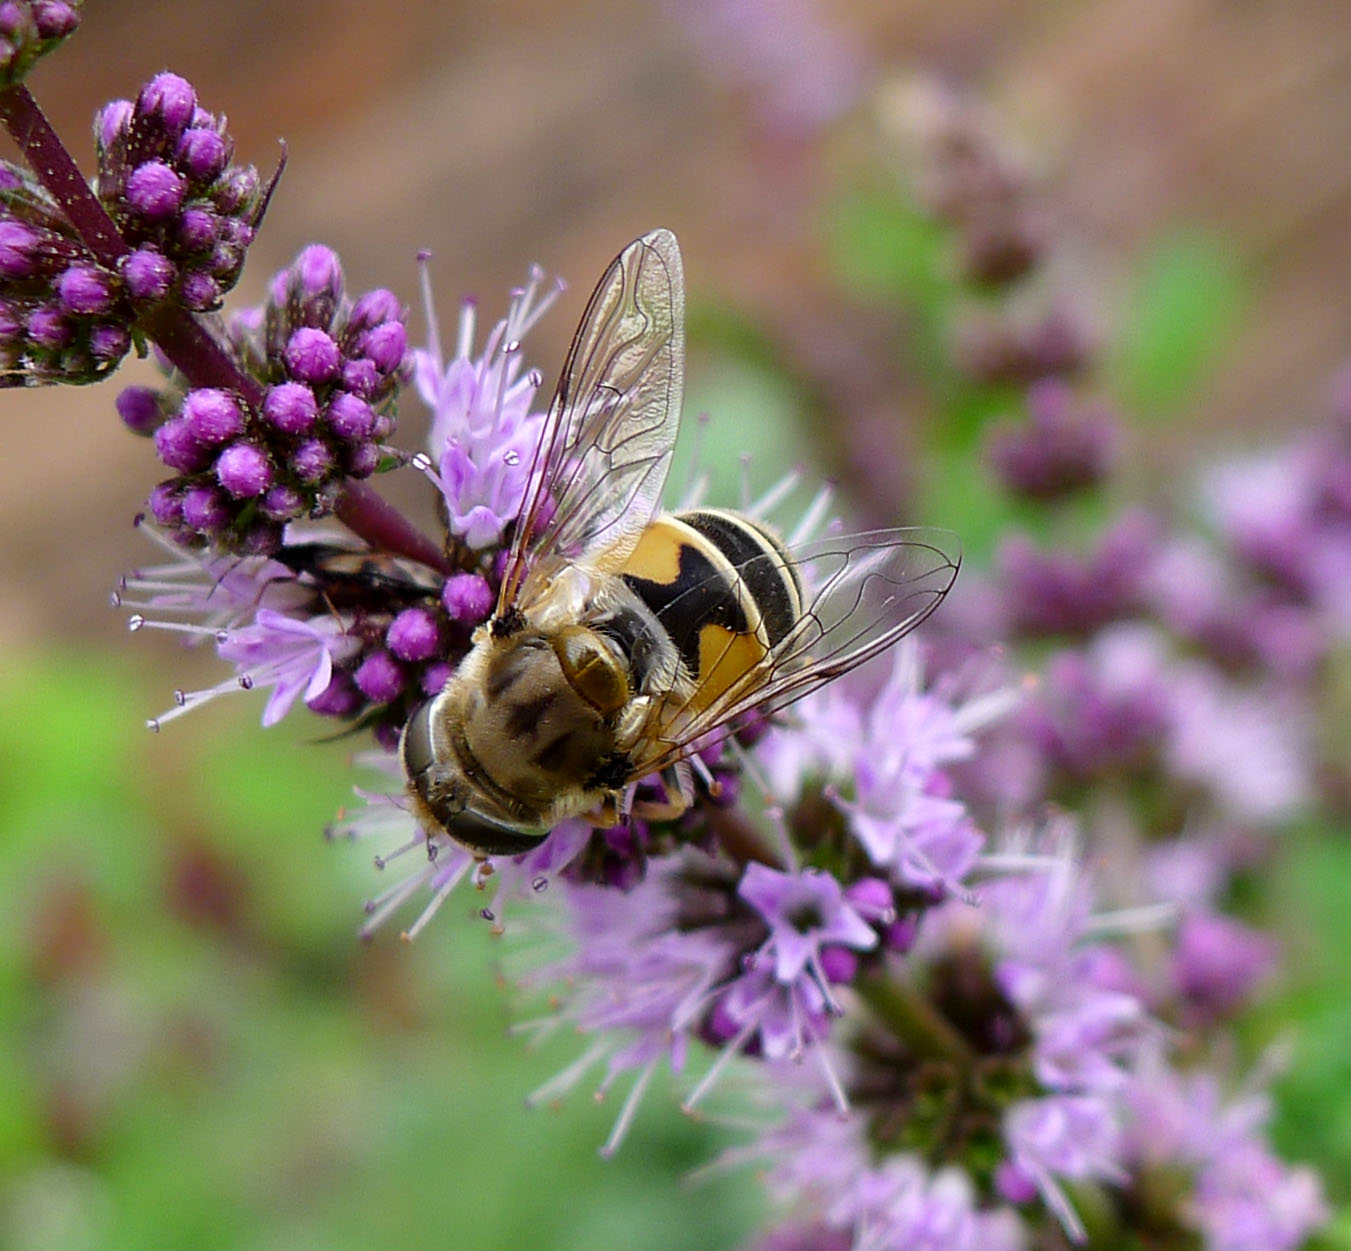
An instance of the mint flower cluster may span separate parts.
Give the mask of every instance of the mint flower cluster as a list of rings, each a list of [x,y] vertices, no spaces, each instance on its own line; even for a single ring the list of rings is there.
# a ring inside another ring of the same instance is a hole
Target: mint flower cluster
[[[1212,542],[1137,510],[1123,510],[1086,554],[1007,537],[988,578],[970,577],[923,633],[772,717],[753,716],[691,757],[694,802],[677,817],[654,815],[655,779],[638,783],[633,812],[565,821],[529,854],[481,858],[415,818],[395,751],[404,724],[449,681],[493,611],[550,416],[527,340],[558,291],[534,268],[481,340],[475,304],[463,305],[452,345],[442,345],[429,296],[427,346],[409,352],[403,303],[388,289],[349,297],[338,256],[316,243],[271,280],[263,307],[220,314],[271,194],[183,79],[166,73],[98,115],[99,176],[85,183],[16,76],[0,93],[0,113],[33,165],[0,176],[0,342],[11,377],[24,384],[93,381],[137,344],[153,343],[168,371],[163,386],[124,389],[116,409],[168,469],[137,519],[160,555],[122,578],[114,597],[135,630],[160,629],[215,649],[225,675],[206,690],[180,690],[152,728],[231,691],[262,694],[265,727],[299,706],[362,737],[360,801],[329,833],[370,846],[385,886],[368,900],[361,936],[375,939],[400,917],[411,940],[453,899],[466,897],[493,928],[535,936],[513,981],[524,1000],[518,1033],[576,1037],[577,1057],[529,1098],[549,1102],[584,1083],[619,1103],[603,1154],[618,1151],[655,1084],[670,1083],[686,1113],[734,1109],[747,1137],[714,1167],[757,1161],[776,1206],[755,1246],[955,1251],[1073,1245],[1295,1249],[1328,1219],[1317,1175],[1279,1159],[1266,1140],[1267,1096],[1235,1063],[1233,1024],[1278,959],[1271,941],[1228,911],[1230,882],[1314,788],[1303,727],[1320,666],[1349,633],[1351,496],[1345,392],[1331,431],[1270,461],[1224,469],[1208,493]],[[1106,486],[1121,433],[1087,385],[1092,339],[1054,302],[1027,319],[1018,297],[1048,253],[1030,190],[971,113],[927,107],[925,203],[953,232],[964,281],[1002,296],[951,345],[959,369],[1016,388],[1027,411],[990,436],[994,472],[1025,508],[1056,509]],[[370,481],[395,470],[425,485],[441,529],[430,539],[378,495]],[[790,535],[831,527],[823,494],[792,524],[787,480],[749,510]],[[399,401],[410,391],[426,414],[425,444],[413,455],[394,447]],[[0,5],[0,31],[40,31],[53,6]],[[1236,602],[1263,612],[1270,629],[1226,630]]]
[[[229,343],[253,385],[246,391],[212,387],[128,388],[118,398],[119,412],[134,431],[152,436],[160,458],[176,475],[156,486],[148,502],[157,525],[187,541],[250,554],[274,553],[282,544],[285,523],[331,512],[343,482],[369,477],[391,453],[381,449],[396,425],[395,396],[407,349],[403,309],[391,292],[376,289],[352,302],[345,296],[341,266],[333,251],[317,245],[306,248],[291,267],[274,276],[265,307],[232,317],[226,326]]]

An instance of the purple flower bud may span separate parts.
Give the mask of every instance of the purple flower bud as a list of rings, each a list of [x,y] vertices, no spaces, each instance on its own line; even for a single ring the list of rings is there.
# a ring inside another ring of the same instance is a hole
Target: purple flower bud
[[[296,448],[291,460],[292,467],[301,482],[312,485],[319,483],[331,475],[335,464],[333,453],[326,443],[319,439],[309,439],[304,441]]]
[[[0,279],[19,279],[31,276],[38,270],[35,252],[41,240],[38,232],[22,222],[12,218],[0,219]]]
[[[111,306],[113,294],[112,283],[109,275],[98,267],[87,264],[76,264],[65,270],[57,281],[57,291],[62,304],[69,312],[90,316],[106,313]]]
[[[213,129],[201,128],[191,128],[183,132],[177,147],[178,158],[189,177],[199,182],[209,182],[215,179],[225,167],[229,157],[229,148],[223,136]]]
[[[846,888],[844,894],[849,903],[867,920],[892,919],[895,911],[895,901],[891,887],[885,880],[869,877],[860,879]]]
[[[1052,499],[1099,483],[1106,474],[1115,444],[1115,422],[1105,406],[1079,404],[1069,386],[1057,379],[1045,379],[1030,387],[1027,399],[1030,420],[1025,426],[996,428],[989,441],[990,460],[1007,489],[1037,499]]]
[[[375,395],[383,381],[380,373],[373,360],[362,357],[347,360],[343,366],[342,384],[346,390],[370,400]]]
[[[351,678],[347,674],[336,673],[323,692],[306,702],[306,706],[318,715],[337,717],[348,717],[357,712],[363,703],[362,697],[352,683]]]
[[[828,981],[837,984],[846,984],[852,981],[858,972],[859,961],[857,956],[847,948],[835,946],[826,946],[821,949],[819,958],[821,967]]]
[[[297,489],[285,483],[271,487],[264,495],[261,504],[261,510],[266,517],[274,521],[283,522],[295,519],[303,515],[306,509],[306,497]]]
[[[206,485],[196,485],[188,488],[182,495],[182,514],[184,523],[197,532],[208,535],[217,533],[225,528],[230,521],[231,513],[228,503],[217,488]]]
[[[386,642],[391,652],[400,659],[414,662],[429,659],[438,652],[440,643],[436,619],[424,609],[414,607],[403,610],[395,617],[386,632]]]
[[[252,166],[246,167],[235,167],[227,171],[217,186],[214,198],[217,207],[224,213],[232,215],[245,211],[251,207],[258,194],[259,181],[257,172]]]
[[[112,324],[102,324],[96,326],[90,331],[89,342],[91,356],[98,362],[109,362],[119,360],[131,349],[131,334],[124,326]]]
[[[176,272],[174,264],[155,248],[146,246],[133,251],[123,262],[122,273],[128,292],[133,299],[139,301],[156,301],[164,298],[171,292]]]
[[[94,130],[96,141],[102,150],[110,150],[127,131],[134,113],[134,106],[130,100],[118,99],[105,104],[95,116]]]
[[[195,311],[207,311],[217,306],[221,298],[221,287],[218,281],[209,274],[199,271],[189,271],[184,276],[181,284],[180,293],[185,306]]]
[[[245,428],[244,415],[235,396],[227,391],[215,388],[199,388],[188,393],[183,402],[182,415],[196,441],[204,447],[218,446],[241,434]]]
[[[317,418],[318,408],[314,395],[310,388],[300,383],[286,382],[272,387],[265,397],[262,410],[264,419],[276,429],[284,433],[296,435],[305,434],[312,429]]]
[[[240,538],[237,548],[241,555],[270,556],[276,553],[283,546],[284,528],[281,524],[264,520],[256,520]]]
[[[918,917],[913,913],[909,913],[882,930],[882,941],[885,948],[899,954],[905,954],[912,948],[918,934]]]
[[[356,441],[369,438],[374,422],[374,413],[365,401],[347,392],[340,391],[334,394],[329,403],[326,414],[327,425],[336,436],[346,441]]]
[[[385,289],[376,289],[362,295],[355,303],[349,316],[348,323],[349,327],[357,330],[375,327],[385,322],[400,322],[403,317],[403,309],[397,297],[391,292]]]
[[[1179,929],[1173,960],[1173,978],[1183,995],[1209,1014],[1222,1015],[1239,1008],[1257,985],[1273,971],[1276,961],[1275,945],[1270,938],[1231,918],[1212,913],[1192,912],[1185,917]]]
[[[166,528],[175,528],[183,523],[183,505],[180,481],[176,479],[159,484],[153,488],[149,497],[148,504],[152,516],[157,524]]]
[[[161,460],[169,467],[185,473],[195,472],[204,466],[207,458],[203,450],[193,436],[187,422],[182,417],[175,417],[162,424],[154,433],[156,448]]]
[[[137,101],[137,109],[143,115],[160,117],[167,128],[175,132],[180,131],[190,123],[196,110],[196,97],[194,89],[184,78],[166,71],[156,75],[142,88]]]
[[[243,249],[252,243],[256,233],[253,227],[247,222],[235,217],[227,217],[218,220],[217,224],[218,236],[221,240],[234,246],[238,249]]]
[[[343,276],[339,258],[333,250],[325,246],[316,244],[307,246],[301,251],[292,267],[297,282],[297,294],[303,303],[315,298],[328,296],[335,300],[341,296],[343,289]]]
[[[496,601],[496,595],[486,579],[479,574],[460,572],[449,575],[445,582],[442,591],[442,603],[452,619],[467,625],[476,625],[487,619]]]
[[[365,442],[348,446],[344,459],[344,466],[348,476],[359,479],[372,475],[378,466],[381,454],[377,444]]]
[[[135,385],[124,388],[114,401],[117,411],[128,428],[135,433],[149,436],[160,423],[162,414],[159,406],[158,393],[150,387]]]
[[[376,326],[365,334],[362,343],[363,352],[375,363],[377,369],[383,373],[392,373],[398,369],[403,361],[407,345],[406,330],[403,324],[397,321],[389,321]]]
[[[404,677],[400,666],[388,652],[376,651],[366,657],[356,671],[354,679],[359,690],[371,701],[377,703],[386,703],[398,697],[404,689]]]
[[[445,662],[438,662],[427,666],[423,671],[420,682],[423,693],[430,696],[442,691],[454,672],[454,666]]]
[[[39,36],[43,39],[52,39],[61,38],[70,34],[77,28],[81,20],[78,12],[72,5],[59,0],[34,0],[32,11],[34,22]]]
[[[144,162],[133,170],[126,181],[126,201],[133,210],[143,216],[155,220],[167,218],[177,212],[182,203],[186,188],[185,180],[164,161],[156,159]]]
[[[222,485],[235,498],[250,498],[260,495],[272,484],[273,476],[266,454],[261,448],[247,442],[238,442],[224,449],[216,460],[215,472]]]
[[[379,440],[386,440],[394,429],[395,421],[391,413],[377,413],[371,432],[374,439]]]
[[[314,327],[301,327],[292,334],[284,350],[284,356],[288,370],[292,378],[303,382],[318,383],[329,381],[337,375],[340,364],[340,353],[337,345],[327,333]]]
[[[33,342],[40,347],[52,350],[66,346],[71,340],[72,330],[62,311],[57,307],[50,305],[42,305],[32,310],[25,321],[28,335]]]
[[[212,212],[199,207],[190,207],[184,211],[178,222],[177,228],[178,238],[184,248],[191,252],[206,251],[214,246],[218,236],[218,220]]]
[[[243,265],[243,250],[225,241],[218,241],[212,249],[207,265],[208,271],[229,283],[237,272]]]
[[[1005,1159],[997,1167],[995,1175],[995,1185],[1000,1195],[1011,1203],[1020,1205],[1029,1203],[1036,1199],[1039,1193],[1035,1181],[1015,1162]]]
[[[268,302],[278,309],[285,309],[289,299],[290,274],[288,270],[279,270],[270,279],[268,287]]]

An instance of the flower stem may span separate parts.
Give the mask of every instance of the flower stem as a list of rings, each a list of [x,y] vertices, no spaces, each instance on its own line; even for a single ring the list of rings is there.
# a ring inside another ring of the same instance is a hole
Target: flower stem
[[[854,989],[882,1023],[916,1055],[922,1058],[947,1060],[965,1068],[974,1063],[975,1057],[970,1046],[957,1030],[924,996],[914,984],[885,968],[860,978],[854,983]]]
[[[0,120],[13,138],[38,179],[54,198],[91,253],[106,268],[116,270],[121,259],[128,254],[129,248],[26,86],[19,84],[0,91]]]
[[[766,842],[760,832],[746,816],[736,808],[708,806],[708,820],[720,848],[732,859],[743,866],[751,862],[758,862],[781,872],[786,868],[782,858]]]
[[[417,529],[403,514],[362,482],[347,480],[334,510],[337,517],[350,529],[377,549],[414,560],[443,574],[454,573],[454,568],[440,547]]]

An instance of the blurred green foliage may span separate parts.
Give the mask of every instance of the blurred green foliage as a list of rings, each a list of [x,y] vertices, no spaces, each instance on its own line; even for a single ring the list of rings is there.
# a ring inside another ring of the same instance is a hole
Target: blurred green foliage
[[[152,678],[118,657],[9,655],[1,685],[0,893],[0,1245],[13,1251],[251,1248],[650,1248],[676,1250],[730,1246],[751,1227],[758,1198],[749,1174],[716,1177],[691,1194],[678,1179],[717,1154],[721,1140],[677,1113],[656,1082],[626,1145],[612,1162],[598,1158],[624,1089],[597,1108],[584,1084],[560,1112],[526,1110],[523,1097],[577,1054],[581,1042],[569,1033],[536,1054],[505,1034],[509,996],[500,983],[504,946],[474,914],[469,893],[412,947],[397,942],[398,922],[367,946],[355,940],[361,898],[379,884],[368,847],[324,843],[320,832],[350,791],[349,744],[303,745],[311,726],[298,717],[266,733],[257,728],[260,696],[226,700],[149,736],[141,726],[154,698]]]

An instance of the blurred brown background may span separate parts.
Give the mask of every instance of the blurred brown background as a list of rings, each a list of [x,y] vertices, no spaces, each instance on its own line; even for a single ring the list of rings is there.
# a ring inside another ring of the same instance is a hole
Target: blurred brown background
[[[417,309],[415,252],[430,247],[444,323],[461,293],[479,293],[489,322],[532,259],[573,282],[560,313],[541,328],[534,357],[552,369],[592,277],[623,242],[654,224],[675,228],[684,245],[689,291],[707,300],[733,295],[746,311],[828,332],[830,312],[812,299],[814,207],[869,117],[869,92],[829,140],[767,124],[755,89],[730,83],[711,55],[709,3],[690,0],[385,4],[308,0],[91,0],[75,42],[38,70],[30,86],[85,163],[90,159],[89,122],[96,107],[168,66],[192,80],[205,107],[229,114],[240,157],[268,169],[284,136],[291,161],[236,299],[254,299],[266,276],[312,239],[338,249],[354,289],[390,285]],[[1085,251],[1103,258],[1108,287],[1159,232],[1197,223],[1230,241],[1257,291],[1239,349],[1224,361],[1184,432],[1164,437],[1192,449],[1223,432],[1253,433],[1305,417],[1351,342],[1351,9],[1329,0],[898,0],[876,4],[821,1],[820,18],[860,60],[860,87],[919,66],[977,86],[1029,149]],[[121,624],[105,605],[116,572],[147,557],[146,545],[126,524],[158,473],[151,448],[123,433],[111,408],[118,381],[87,390],[4,395],[8,453],[0,464],[0,649],[55,635],[111,640]]]

